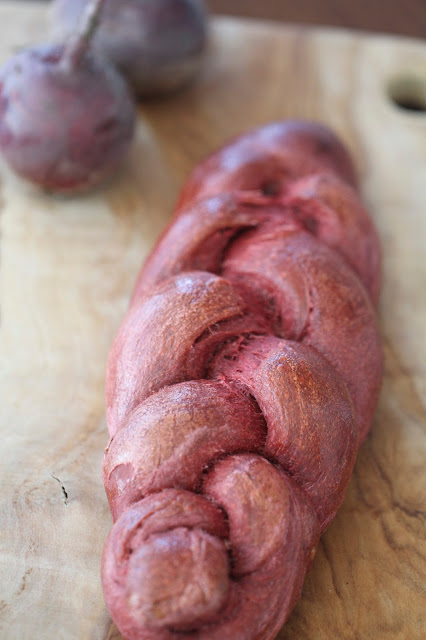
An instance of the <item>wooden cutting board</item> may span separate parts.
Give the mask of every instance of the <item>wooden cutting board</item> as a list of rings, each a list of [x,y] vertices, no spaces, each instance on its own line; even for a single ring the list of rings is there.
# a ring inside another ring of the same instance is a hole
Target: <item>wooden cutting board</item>
[[[99,578],[100,555],[111,521],[100,477],[101,458],[107,440],[103,394],[106,354],[125,309],[140,264],[169,218],[177,190],[195,163],[230,136],[270,120],[291,117],[318,119],[332,126],[349,145],[361,174],[363,193],[380,232],[383,246],[383,291],[379,316],[387,360],[384,387],[371,435],[361,449],[345,503],[322,540],[300,602],[279,638],[283,640],[378,639],[419,640],[426,637],[424,614],[425,540],[423,525],[425,489],[425,409],[421,399],[426,397],[426,112],[399,109],[389,96],[389,90],[400,100],[426,105],[426,48],[422,43],[401,39],[226,19],[213,22],[210,52],[198,83],[190,90],[163,101],[142,105],[136,140],[126,166],[113,182],[89,196],[67,200],[38,193],[1,168],[1,328],[0,405],[1,409],[0,480],[0,637],[5,640],[119,640],[105,608]],[[46,8],[36,3],[1,2],[0,63],[19,47],[47,37]]]

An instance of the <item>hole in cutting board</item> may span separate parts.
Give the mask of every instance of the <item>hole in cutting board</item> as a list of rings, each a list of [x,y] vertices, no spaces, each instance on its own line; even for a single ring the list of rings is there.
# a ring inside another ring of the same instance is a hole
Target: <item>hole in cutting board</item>
[[[396,77],[389,84],[388,94],[394,105],[403,110],[408,112],[420,114],[426,114],[426,78],[421,78],[417,76],[407,74]]]

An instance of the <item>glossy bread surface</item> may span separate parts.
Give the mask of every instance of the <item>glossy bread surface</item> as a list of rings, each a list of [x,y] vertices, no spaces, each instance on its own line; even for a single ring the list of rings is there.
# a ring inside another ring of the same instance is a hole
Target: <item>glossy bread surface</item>
[[[281,121],[253,131],[229,143],[198,166],[185,184],[174,217],[140,272],[130,307],[111,349],[107,374],[107,416],[111,439],[104,456],[104,481],[115,523],[103,552],[103,587],[110,614],[127,640],[178,640],[184,632],[203,640],[271,640],[284,624],[298,598],[320,537],[342,502],[360,444],[367,435],[380,389],[383,362],[374,309],[380,289],[380,253],[376,233],[356,190],[355,172],[348,154],[333,133],[319,124]]]

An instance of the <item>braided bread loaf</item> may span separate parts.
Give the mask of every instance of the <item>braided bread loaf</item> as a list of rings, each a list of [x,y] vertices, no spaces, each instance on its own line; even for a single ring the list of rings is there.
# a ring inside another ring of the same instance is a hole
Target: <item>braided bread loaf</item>
[[[379,293],[379,247],[376,233],[355,189],[355,173],[346,151],[330,131],[314,123],[286,122],[262,127],[230,143],[198,166],[184,186],[175,216],[141,271],[128,311],[111,350],[107,375],[107,416],[111,438],[104,457],[104,482],[115,523],[103,551],[103,588],[110,613],[127,640],[176,640],[187,636],[204,640],[272,639],[288,617],[301,592],[304,576],[312,561],[318,540],[343,500],[358,449],[369,429],[381,382],[382,359],[373,306]]]

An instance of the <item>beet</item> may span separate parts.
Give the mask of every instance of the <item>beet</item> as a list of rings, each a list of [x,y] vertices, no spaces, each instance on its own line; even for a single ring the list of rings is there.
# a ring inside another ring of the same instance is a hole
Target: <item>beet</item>
[[[94,45],[116,65],[129,82],[135,92],[139,97],[166,93],[175,90],[188,83],[200,67],[203,52],[206,42],[206,14],[203,4],[198,0],[123,0],[119,3],[115,0],[106,0],[101,22],[94,38]],[[55,33],[62,38],[74,29],[80,12],[88,0],[56,0],[54,7]]]
[[[135,120],[135,107],[124,80],[108,61],[93,53],[88,45],[96,16],[104,0],[95,0],[89,7],[81,29],[65,46],[42,45],[22,51],[7,62],[0,73],[0,148],[8,164],[21,176],[46,189],[59,192],[72,192],[86,190],[108,177],[121,161],[131,142]]]

